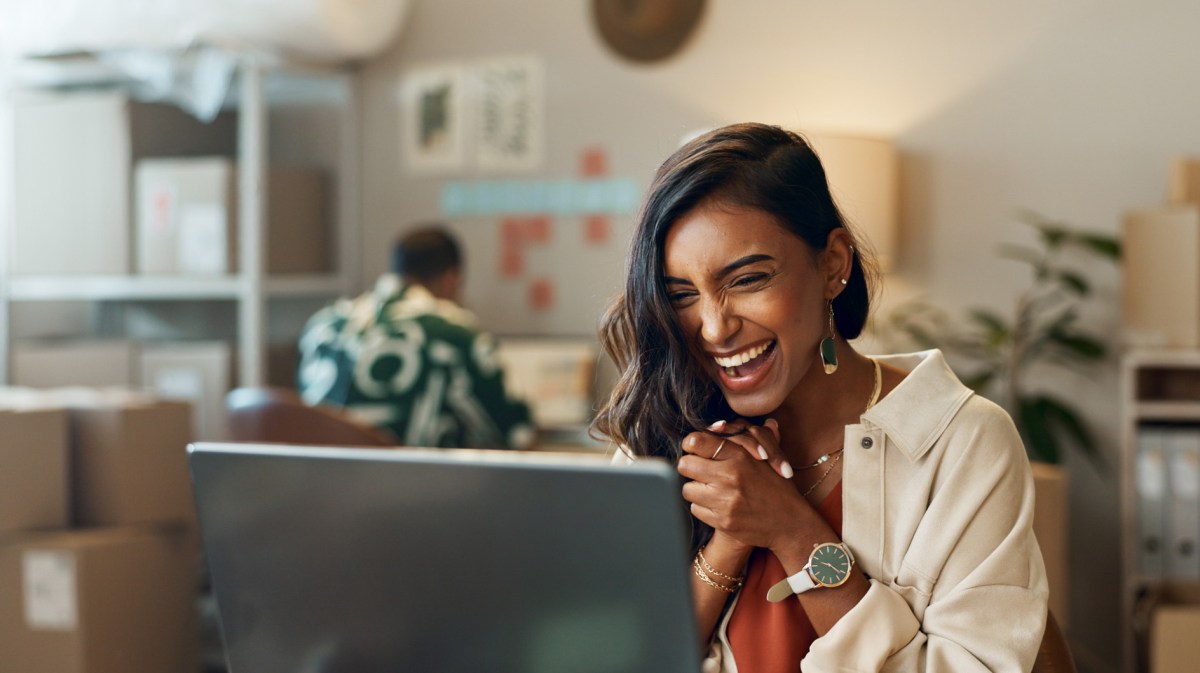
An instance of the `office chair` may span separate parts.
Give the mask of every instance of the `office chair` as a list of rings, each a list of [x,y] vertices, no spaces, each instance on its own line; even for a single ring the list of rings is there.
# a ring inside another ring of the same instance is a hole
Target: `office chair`
[[[292,390],[275,387],[244,387],[230,391],[225,398],[230,437],[232,441],[334,446],[377,447],[395,447],[399,443],[388,434],[362,423],[343,411],[334,408],[308,405]]]
[[[1045,632],[1032,671],[1036,673],[1076,673],[1076,668],[1070,650],[1069,645],[1065,637],[1052,613],[1048,613]]]

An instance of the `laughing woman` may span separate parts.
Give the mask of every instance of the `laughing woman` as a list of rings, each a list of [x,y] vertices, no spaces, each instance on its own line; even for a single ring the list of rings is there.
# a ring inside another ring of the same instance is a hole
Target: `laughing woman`
[[[604,318],[600,340],[622,374],[595,427],[635,458],[655,456],[673,461],[686,481],[681,492],[693,518],[693,576],[697,629],[707,646],[705,670],[753,673],[836,671],[1029,671],[1047,619],[1047,589],[1042,559],[1031,528],[1034,500],[1030,471],[1019,436],[1006,413],[960,384],[937,351],[870,359],[847,343],[862,331],[869,311],[873,268],[833,202],[820,161],[802,137],[774,126],[743,124],[717,129],[684,145],[660,167],[646,198],[630,249],[625,287]]]

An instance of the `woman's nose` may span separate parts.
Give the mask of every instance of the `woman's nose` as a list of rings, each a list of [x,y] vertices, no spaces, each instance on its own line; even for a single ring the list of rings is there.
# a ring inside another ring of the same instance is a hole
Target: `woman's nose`
[[[736,332],[740,323],[725,302],[716,299],[703,301],[701,308],[701,324],[700,335],[706,342],[715,346],[724,345]]]

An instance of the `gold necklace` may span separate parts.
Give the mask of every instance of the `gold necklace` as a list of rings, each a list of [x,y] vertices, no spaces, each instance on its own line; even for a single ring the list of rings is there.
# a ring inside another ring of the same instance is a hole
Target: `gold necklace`
[[[843,447],[820,456],[814,463],[797,468],[801,470],[812,469],[828,461],[830,463],[828,467],[818,480],[803,493],[803,497],[807,497],[811,493],[831,474],[840,459],[845,448],[843,444]],[[878,401],[882,386],[881,367],[877,360],[871,359],[874,366],[874,383],[872,392],[863,413],[872,408]]]
[[[826,470],[816,482],[810,486],[807,490],[803,492],[802,497],[806,498],[819,486],[820,486],[831,473],[838,462],[841,458],[841,453],[837,453],[832,460],[829,466]]]
[[[808,470],[820,466],[833,457],[837,456],[844,451],[844,446],[821,456],[814,462],[810,464],[796,468],[799,470]]]

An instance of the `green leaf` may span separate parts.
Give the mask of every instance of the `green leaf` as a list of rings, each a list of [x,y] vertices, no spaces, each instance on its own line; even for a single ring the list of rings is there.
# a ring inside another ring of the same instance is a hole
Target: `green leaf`
[[[995,368],[981,371],[973,375],[962,376],[961,378],[964,385],[978,393],[986,389],[996,378],[999,373]]]
[[[1049,333],[1050,341],[1074,355],[1087,360],[1100,360],[1107,354],[1107,348],[1102,342],[1087,336],[1056,331]]]
[[[1052,437],[1057,450],[1059,443],[1057,436],[1064,435],[1069,439],[1099,468],[1103,467],[1102,459],[1091,434],[1075,411],[1065,403],[1048,395],[1041,395],[1023,399],[1023,402],[1032,406],[1034,415],[1039,417]]]
[[[1090,292],[1090,285],[1086,279],[1079,274],[1071,271],[1060,271],[1056,274],[1056,278],[1064,285],[1073,290],[1080,296],[1087,296]]]
[[[1052,251],[1056,250],[1071,239],[1071,232],[1060,223],[1050,221],[1043,219],[1040,221],[1030,222],[1038,231],[1045,246]]]
[[[1097,234],[1079,234],[1076,241],[1083,247],[1094,253],[1111,260],[1119,260],[1121,253],[1121,245],[1119,240],[1113,237]]]
[[[975,322],[981,325],[990,336],[994,337],[1005,337],[1010,334],[1011,330],[1005,320],[997,314],[986,309],[975,308],[971,310],[968,315]]]
[[[1058,444],[1050,429],[1048,421],[1036,399],[1020,398],[1018,402],[1018,412],[1016,420],[1020,432],[1026,442],[1026,449],[1031,459],[1055,464],[1059,462]]]
[[[1035,267],[1042,262],[1042,253],[1034,249],[1025,246],[1013,244],[1001,244],[997,249],[997,253],[999,257],[1027,263]]]

